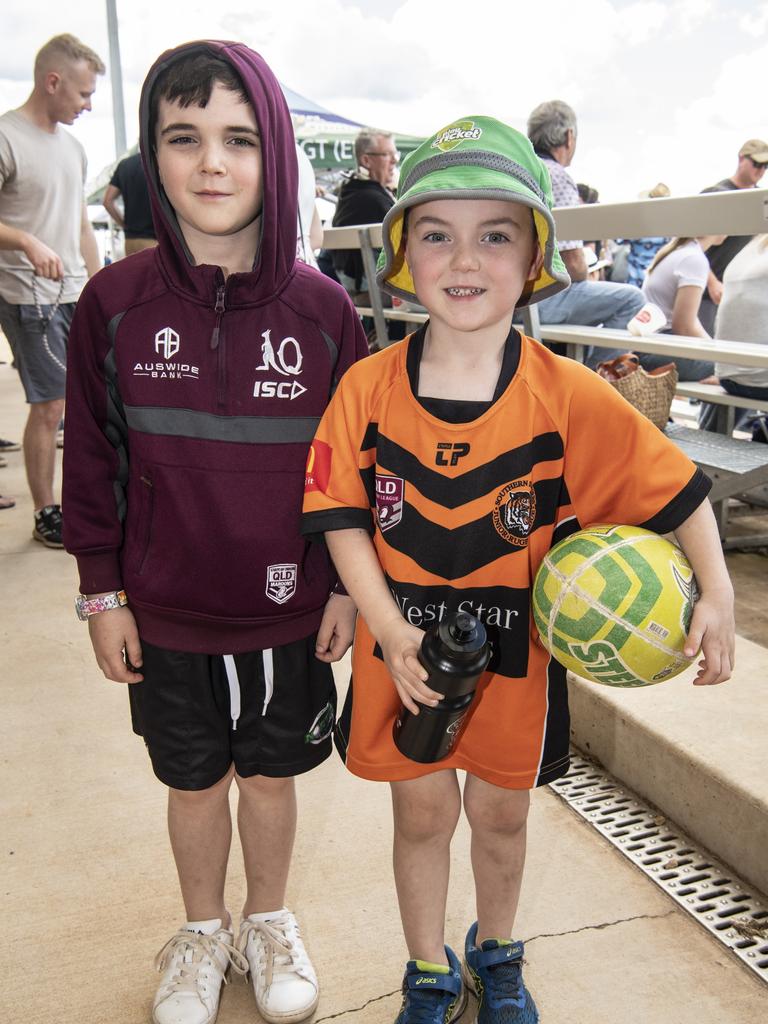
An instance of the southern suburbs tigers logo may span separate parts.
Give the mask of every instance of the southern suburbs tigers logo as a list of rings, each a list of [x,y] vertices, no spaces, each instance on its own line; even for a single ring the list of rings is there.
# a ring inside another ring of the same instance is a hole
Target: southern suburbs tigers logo
[[[532,480],[518,480],[506,485],[497,496],[493,513],[493,523],[496,530],[503,539],[516,546],[524,546],[533,527],[536,513],[536,498]]]

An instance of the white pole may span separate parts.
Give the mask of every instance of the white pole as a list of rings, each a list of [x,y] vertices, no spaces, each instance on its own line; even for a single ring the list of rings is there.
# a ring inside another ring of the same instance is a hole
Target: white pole
[[[127,149],[122,77],[119,41],[119,32],[116,5],[116,0],[106,0],[109,43],[111,80],[113,100],[113,114],[116,157],[121,157]]]

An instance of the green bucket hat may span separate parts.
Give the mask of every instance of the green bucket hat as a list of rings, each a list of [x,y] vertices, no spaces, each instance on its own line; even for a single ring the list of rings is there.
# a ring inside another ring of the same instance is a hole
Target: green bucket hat
[[[538,277],[528,282],[518,302],[518,307],[549,297],[568,287],[570,280],[557,248],[552,208],[551,183],[547,169],[535,153],[527,137],[496,119],[484,116],[471,116],[455,121],[435,134],[407,156],[402,166],[397,200],[382,222],[383,246],[377,266],[377,281],[385,291],[410,301],[418,301],[405,253],[404,211],[418,204],[439,199],[499,199],[513,201],[531,208],[544,261]]]

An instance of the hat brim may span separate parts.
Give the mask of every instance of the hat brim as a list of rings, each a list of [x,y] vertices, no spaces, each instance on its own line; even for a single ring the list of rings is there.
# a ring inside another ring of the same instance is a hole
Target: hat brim
[[[410,208],[429,201],[447,199],[487,199],[514,202],[532,209],[538,242],[543,258],[538,276],[528,282],[517,303],[520,307],[558,293],[570,285],[570,279],[556,245],[554,220],[547,206],[524,185],[507,174],[484,168],[463,167],[459,184],[451,181],[451,175],[442,169],[426,175],[388,211],[382,224],[383,247],[379,260],[377,278],[379,285],[390,294],[409,301],[419,301],[406,255],[404,226],[406,213]]]

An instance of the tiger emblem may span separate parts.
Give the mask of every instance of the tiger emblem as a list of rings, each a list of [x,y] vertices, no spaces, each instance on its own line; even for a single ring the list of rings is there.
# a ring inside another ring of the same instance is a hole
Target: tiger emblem
[[[516,546],[524,546],[535,522],[536,506],[536,498],[532,480],[517,480],[505,486],[496,497],[493,513],[493,521],[496,531],[508,542]]]

